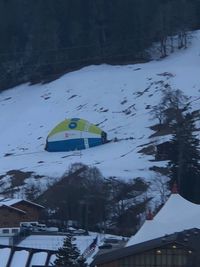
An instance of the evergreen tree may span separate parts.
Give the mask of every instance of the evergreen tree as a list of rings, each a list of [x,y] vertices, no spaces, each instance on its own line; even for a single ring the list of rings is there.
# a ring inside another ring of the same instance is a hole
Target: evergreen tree
[[[168,127],[173,136],[172,140],[163,144],[163,149],[157,150],[157,158],[162,157],[164,152],[165,159],[170,161],[168,165],[170,173],[170,187],[176,180],[181,195],[187,199],[196,203],[200,203],[199,189],[200,185],[200,153],[199,148],[200,142],[197,134],[196,121],[200,120],[199,111],[190,112],[191,108],[189,98],[183,94],[182,90],[174,90],[170,86],[164,91],[160,103],[153,109],[152,113],[154,117],[159,119],[159,127],[160,129]]]
[[[80,256],[77,261],[78,263],[78,267],[87,267],[87,264],[84,257],[82,256]]]
[[[63,242],[63,247],[59,248],[58,253],[57,251],[56,257],[57,257],[54,263],[56,266],[61,267],[84,267],[86,266],[85,261],[85,260],[80,254],[77,248],[72,242],[72,239],[73,237],[69,232]]]
[[[197,129],[196,130],[195,123],[195,117],[192,112],[186,114],[182,114],[182,119],[174,124],[174,133],[170,148],[170,161],[169,165],[170,169],[170,174],[172,182],[177,181],[181,195],[187,199],[196,203],[200,203],[199,189],[200,185],[200,163],[199,140],[195,133]]]

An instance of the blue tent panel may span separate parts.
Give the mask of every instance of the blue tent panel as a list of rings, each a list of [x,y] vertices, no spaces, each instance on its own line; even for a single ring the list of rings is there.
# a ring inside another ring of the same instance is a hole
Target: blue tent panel
[[[88,141],[89,147],[97,146],[103,144],[102,139],[100,138],[88,138]]]
[[[47,138],[46,143],[45,149],[48,151],[53,152],[65,151],[82,150],[90,147],[97,146],[103,144],[107,142],[107,134],[103,131],[96,125],[92,124],[85,120],[76,118],[67,119],[58,124],[49,134]]]
[[[56,141],[47,143],[47,147],[46,149],[50,152],[58,152],[67,151],[80,150],[85,149],[84,140],[85,139],[74,139],[70,140]]]

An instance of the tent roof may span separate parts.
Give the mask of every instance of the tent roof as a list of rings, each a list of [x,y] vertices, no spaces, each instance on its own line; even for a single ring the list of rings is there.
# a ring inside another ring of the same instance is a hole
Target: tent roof
[[[155,217],[151,220],[147,220],[142,226],[136,234],[130,238],[126,246],[134,245],[135,244],[163,236],[167,234],[170,234],[192,228],[200,228],[200,205],[189,202],[178,194],[171,194],[171,195],[165,204]]]
[[[70,119],[66,119],[55,126],[49,134],[48,137],[50,137],[56,134],[61,132],[74,130],[79,131],[85,131],[90,132],[96,134],[101,134],[102,130],[97,126],[91,123],[86,120],[78,118],[72,118]]]

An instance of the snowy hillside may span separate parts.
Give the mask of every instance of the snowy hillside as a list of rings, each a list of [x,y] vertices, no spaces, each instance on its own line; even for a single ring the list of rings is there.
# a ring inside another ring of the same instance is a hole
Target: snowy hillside
[[[200,78],[199,74],[200,58],[200,34],[198,30],[193,36],[190,47],[186,50],[181,50],[164,59],[143,64],[123,66],[111,66],[107,65],[91,66],[67,74],[57,80],[47,84],[37,84],[31,86],[24,84],[4,92],[0,94],[0,123],[1,127],[0,138],[0,176],[1,180],[0,191],[2,192],[11,185],[12,170],[20,170],[27,173],[27,177],[22,177],[22,183],[16,182],[15,186],[20,187],[24,182],[28,185],[35,183],[43,190],[62,175],[72,163],[79,162],[92,166],[98,167],[104,176],[114,176],[126,179],[140,176],[151,180],[154,176],[154,172],[149,170],[152,165],[165,166],[166,162],[152,162],[153,157],[138,153],[142,145],[152,142],[161,142],[162,140],[154,138],[149,138],[153,132],[149,127],[158,122],[152,119],[150,112],[153,106],[157,105],[165,87],[168,83],[174,89],[180,89],[189,97],[195,110],[200,107]],[[110,143],[78,152],[61,152],[51,153],[44,150],[45,143],[47,135],[57,124],[65,118],[82,118],[97,125],[108,134],[108,139],[113,140],[115,137],[121,141]],[[39,176],[33,176],[31,172],[32,172]],[[166,141],[169,137],[163,136]]]

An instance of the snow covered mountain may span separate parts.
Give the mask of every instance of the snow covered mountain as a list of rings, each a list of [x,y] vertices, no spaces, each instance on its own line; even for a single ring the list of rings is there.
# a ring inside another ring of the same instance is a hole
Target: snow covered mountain
[[[161,161],[155,163],[153,155],[145,155],[139,152],[144,145],[150,143],[158,143],[169,139],[170,135],[159,137],[150,137],[154,133],[149,127],[157,123],[152,117],[150,112],[158,103],[166,86],[170,85],[172,89],[181,89],[185,95],[189,96],[194,109],[200,109],[200,78],[199,74],[200,58],[200,30],[193,34],[189,48],[185,50],[179,50],[165,59],[153,61],[147,63],[122,66],[111,66],[107,65],[91,66],[69,73],[50,83],[32,85],[24,84],[0,93],[0,123],[1,127],[0,138],[0,193],[4,193],[11,187],[18,190],[12,192],[17,196],[18,192],[23,195],[23,188],[35,185],[42,191],[59,179],[72,163],[81,162],[90,166],[97,166],[105,177],[114,176],[125,179],[137,177],[143,177],[147,180],[151,180],[155,175],[154,171],[148,168],[154,166],[165,166],[167,162]],[[119,142],[113,142],[85,150],[72,152],[61,152],[51,153],[44,150],[47,135],[57,123],[65,119],[66,118],[82,118],[101,127],[108,135],[108,139],[113,140],[117,138]]]

